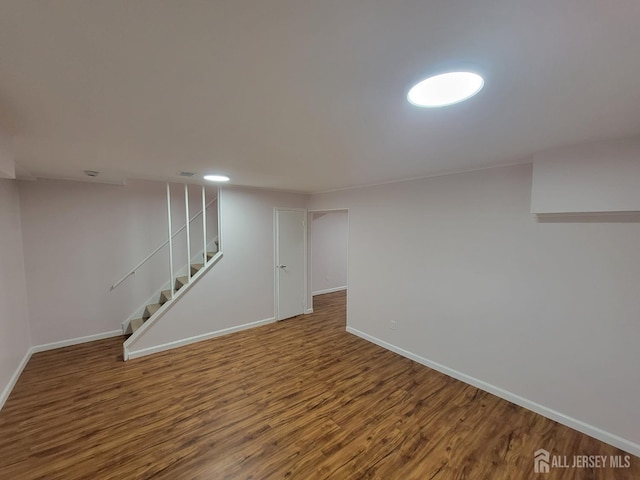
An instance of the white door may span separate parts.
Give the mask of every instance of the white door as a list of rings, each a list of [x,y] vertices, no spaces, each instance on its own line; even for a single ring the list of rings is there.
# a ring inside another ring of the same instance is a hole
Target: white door
[[[306,278],[306,212],[301,210],[276,210],[275,214],[276,232],[276,316],[277,320],[285,319],[304,313],[305,306]]]

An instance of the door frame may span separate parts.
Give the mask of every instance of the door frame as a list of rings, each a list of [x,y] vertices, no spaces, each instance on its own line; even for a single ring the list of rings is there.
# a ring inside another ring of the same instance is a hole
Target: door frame
[[[304,208],[274,207],[273,222],[273,236],[274,254],[273,258],[274,282],[274,317],[275,321],[279,321],[279,296],[278,261],[278,243],[279,239],[278,224],[278,211],[290,211],[303,213],[303,245],[304,249],[303,272],[304,289],[303,308],[303,314],[309,313],[307,293],[308,289],[308,264],[309,260],[308,255],[308,210]]]

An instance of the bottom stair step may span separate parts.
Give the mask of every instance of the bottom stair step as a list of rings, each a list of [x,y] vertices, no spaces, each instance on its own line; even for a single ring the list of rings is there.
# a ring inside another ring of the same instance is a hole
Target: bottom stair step
[[[144,321],[145,320],[141,318],[137,318],[130,321],[130,325],[132,333],[133,333],[143,325]]]

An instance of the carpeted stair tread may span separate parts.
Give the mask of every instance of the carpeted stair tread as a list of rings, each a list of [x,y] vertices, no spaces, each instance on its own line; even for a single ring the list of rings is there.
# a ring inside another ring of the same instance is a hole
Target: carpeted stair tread
[[[171,290],[165,290],[161,292],[160,299],[159,303],[162,305],[167,302],[171,299]]]
[[[130,321],[130,325],[132,333],[133,333],[143,325],[144,321],[145,320],[141,318],[137,318]]]
[[[188,277],[186,276],[181,276],[176,278],[175,289],[178,290],[188,283],[189,281]]]
[[[151,304],[146,306],[145,311],[143,317],[145,320],[151,317],[151,316],[155,314],[162,305],[158,303],[159,304]]]

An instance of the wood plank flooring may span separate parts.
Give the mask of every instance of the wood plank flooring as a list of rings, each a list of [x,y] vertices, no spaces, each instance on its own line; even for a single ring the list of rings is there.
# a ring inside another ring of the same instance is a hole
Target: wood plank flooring
[[[534,474],[533,453],[540,447],[561,455],[628,455],[623,452],[510,403],[420,365],[345,332],[345,293],[341,292],[316,297],[316,313],[123,363],[121,337],[35,354],[0,414],[0,479],[345,479],[639,479],[640,458],[632,456],[629,469],[552,469],[549,474]]]

